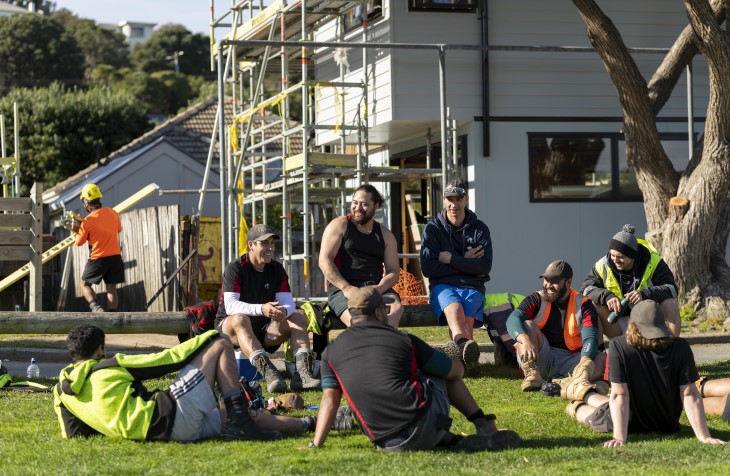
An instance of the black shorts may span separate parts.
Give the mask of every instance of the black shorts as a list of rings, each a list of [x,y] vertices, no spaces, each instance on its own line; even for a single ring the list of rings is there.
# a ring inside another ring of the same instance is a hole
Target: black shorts
[[[327,303],[331,310],[339,317],[341,316],[344,311],[348,308],[348,300],[342,292],[342,290],[330,284],[328,288],[328,298]],[[374,286],[379,283],[371,280],[366,282],[355,282],[351,283],[354,287]],[[400,297],[394,289],[390,287],[385,294],[393,294],[400,302]]]
[[[85,266],[81,279],[86,282],[93,284],[100,284],[103,278],[104,284],[118,284],[124,282],[124,264],[121,255],[115,255],[96,259],[89,259]]]
[[[263,316],[248,316],[251,321],[252,328],[254,336],[264,348],[265,352],[271,353],[275,352],[281,345],[271,346],[265,346],[265,337],[267,333],[268,327],[271,322],[271,320]],[[215,322],[215,328],[218,332],[223,333],[222,328],[223,322],[228,316],[223,317],[216,317]]]

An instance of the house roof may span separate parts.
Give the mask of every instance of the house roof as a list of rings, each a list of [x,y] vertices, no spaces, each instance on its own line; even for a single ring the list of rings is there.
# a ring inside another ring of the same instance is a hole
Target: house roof
[[[31,13],[25,8],[3,2],[0,2],[0,15],[6,15],[26,13]]]
[[[99,177],[101,173],[96,172],[111,166],[120,159],[129,160],[130,155],[141,149],[158,142],[163,139],[192,158],[204,164],[206,164],[215,121],[218,103],[217,97],[212,97],[189,108],[115,151],[106,157],[44,191],[43,198],[44,202],[55,201],[60,195],[65,195],[68,190],[75,189],[80,182],[87,182],[93,177]],[[233,101],[227,100],[225,104],[226,123],[230,125],[233,115]],[[291,141],[292,154],[301,152],[302,137],[293,137]],[[277,124],[267,130],[267,135],[271,136],[281,133],[281,125]],[[218,148],[215,144],[213,152],[213,163],[218,164]],[[280,149],[280,145],[275,143],[267,146],[269,151]],[[259,127],[263,120],[254,119],[254,128]],[[107,169],[108,172],[116,170],[117,166]],[[269,113],[264,113],[265,116],[275,116]],[[140,154],[135,154],[131,157],[136,157]]]

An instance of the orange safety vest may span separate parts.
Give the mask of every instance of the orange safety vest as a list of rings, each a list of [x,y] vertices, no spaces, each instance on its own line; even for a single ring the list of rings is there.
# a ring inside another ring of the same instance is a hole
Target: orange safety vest
[[[582,338],[580,332],[582,325],[582,307],[583,303],[589,300],[571,287],[570,295],[565,315],[564,330],[564,338],[567,348],[573,351],[580,349],[582,346]],[[552,303],[542,300],[543,292],[539,291],[541,299],[541,306],[539,311],[533,322],[541,329],[547,324],[550,314]]]

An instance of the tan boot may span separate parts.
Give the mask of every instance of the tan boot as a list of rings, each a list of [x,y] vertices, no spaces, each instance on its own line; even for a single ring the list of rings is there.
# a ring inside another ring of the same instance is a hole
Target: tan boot
[[[590,360],[586,360],[579,363],[574,369],[571,376],[579,380],[582,380],[586,382],[590,382],[592,378],[595,369],[595,365],[594,361]]]
[[[528,361],[522,362],[521,367],[524,373],[524,379],[521,385],[521,389],[523,392],[540,390],[544,382],[544,381],[538,370],[537,364],[533,359]]]

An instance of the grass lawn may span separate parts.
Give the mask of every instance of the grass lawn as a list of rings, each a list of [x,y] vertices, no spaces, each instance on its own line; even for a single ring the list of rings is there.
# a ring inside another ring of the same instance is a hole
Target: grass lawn
[[[696,441],[684,415],[682,433],[669,436],[652,435],[630,436],[628,446],[616,449],[603,449],[600,444],[608,435],[595,434],[564,414],[565,402],[557,398],[519,391],[520,377],[515,370],[484,365],[476,377],[467,378],[466,382],[485,412],[498,414],[498,426],[516,430],[524,440],[521,448],[500,453],[456,453],[440,451],[406,454],[380,454],[360,432],[331,433],[324,449],[303,450],[311,435],[299,434],[274,443],[237,442],[227,443],[212,441],[194,444],[130,442],[99,437],[87,439],[62,440],[52,406],[52,396],[48,394],[0,391],[0,414],[3,420],[0,435],[0,474],[199,474],[255,474],[268,475],[301,474],[490,474],[565,474],[571,472],[582,474],[730,474],[730,447],[704,445]],[[730,376],[730,361],[701,366],[701,372],[710,377]],[[718,417],[710,417],[709,422],[713,436],[730,440],[730,426]],[[471,434],[473,426],[456,411],[452,431]],[[320,392],[304,393],[306,404],[319,404]],[[152,381],[152,386],[166,387],[170,380]],[[305,411],[291,415],[305,415]]]

